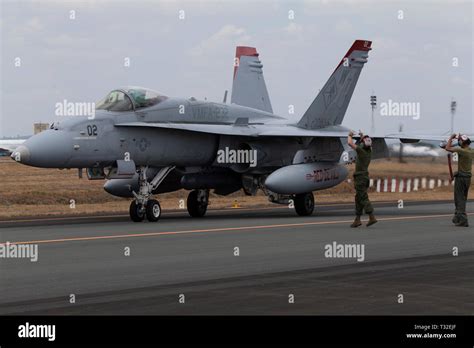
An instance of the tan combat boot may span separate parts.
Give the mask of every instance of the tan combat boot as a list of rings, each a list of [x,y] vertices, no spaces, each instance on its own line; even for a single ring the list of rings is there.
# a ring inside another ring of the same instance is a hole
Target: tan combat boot
[[[369,214],[369,221],[368,221],[366,226],[370,226],[376,223],[377,223],[377,221],[374,215],[375,214]]]
[[[350,227],[354,228],[358,227],[362,225],[360,218],[360,216],[356,216],[355,220],[354,221],[350,226]]]

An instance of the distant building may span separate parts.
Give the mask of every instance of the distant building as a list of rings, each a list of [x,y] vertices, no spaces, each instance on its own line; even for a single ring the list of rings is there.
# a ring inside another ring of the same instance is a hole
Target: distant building
[[[37,134],[48,129],[49,129],[49,124],[47,123],[34,123],[34,134]]]

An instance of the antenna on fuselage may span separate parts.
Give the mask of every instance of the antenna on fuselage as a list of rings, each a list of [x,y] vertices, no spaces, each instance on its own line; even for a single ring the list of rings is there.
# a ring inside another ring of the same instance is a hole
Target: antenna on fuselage
[[[223,103],[226,103],[227,100],[228,90],[225,90],[224,96],[223,99]]]

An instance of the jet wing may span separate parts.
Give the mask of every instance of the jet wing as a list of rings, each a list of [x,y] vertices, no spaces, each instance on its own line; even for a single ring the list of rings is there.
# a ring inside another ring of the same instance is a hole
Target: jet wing
[[[180,123],[158,123],[136,122],[125,123],[115,124],[119,127],[142,127],[155,128],[174,129],[214,134],[256,137],[270,136],[289,137],[346,137],[350,130],[340,126],[336,126],[312,130],[300,128],[296,126],[288,125],[249,124],[214,124]]]
[[[407,142],[416,142],[422,140],[428,140],[439,141],[448,140],[446,139],[450,137],[446,135],[437,135],[415,134],[407,134],[396,133],[392,134],[389,134],[385,136],[388,139],[396,139],[407,140]]]
[[[272,125],[266,124],[244,124],[238,123],[228,124],[184,123],[159,122],[155,123],[139,122],[129,122],[125,123],[115,124],[119,127],[141,127],[154,128],[173,129],[214,134],[237,136],[260,137],[272,136],[285,137],[337,137],[335,138],[347,137],[349,129],[342,126],[329,126],[324,128],[314,129],[304,129],[294,125],[276,124]],[[444,141],[448,139],[448,135],[394,133],[386,135],[372,135],[373,138],[398,139],[402,142],[407,143],[415,143],[423,140],[430,141]],[[474,140],[474,135],[469,137]]]
[[[173,129],[190,131],[197,132],[216,134],[228,135],[247,136],[259,136],[259,131],[257,127],[253,125],[242,126],[238,125],[214,124],[207,124],[185,123],[158,123],[136,122],[129,123],[125,123],[117,124],[114,126],[123,127],[139,127],[154,128]]]
[[[407,142],[430,141],[446,141],[451,136],[448,134],[439,134],[435,135],[431,134],[416,134],[412,133],[408,134],[406,133],[393,133],[395,134],[391,134],[385,135],[385,138],[390,139],[399,139],[403,142]],[[468,135],[469,139],[473,139],[474,135]]]

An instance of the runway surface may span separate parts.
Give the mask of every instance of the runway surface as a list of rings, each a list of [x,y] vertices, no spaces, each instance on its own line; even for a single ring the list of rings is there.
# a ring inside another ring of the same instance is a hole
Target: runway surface
[[[403,209],[394,201],[374,205],[380,222],[372,227],[348,228],[353,218],[353,206],[349,204],[319,206],[312,217],[299,217],[288,207],[210,211],[203,219],[191,219],[185,211],[164,213],[159,223],[131,223],[126,216],[82,218],[38,219],[0,222],[0,242],[17,242],[38,244],[39,256],[37,263],[24,259],[0,259],[0,314],[474,314],[474,227],[464,228],[454,227],[451,222],[453,204],[445,202],[405,203]],[[325,258],[325,246],[334,242],[364,245],[365,261],[359,262],[354,258]],[[76,303],[70,304],[70,294],[74,294]],[[470,201],[467,211],[473,211],[474,204]],[[459,256],[453,256],[453,248],[458,248]],[[180,294],[184,295],[185,304],[179,302]],[[125,256],[125,249],[130,247],[130,256]],[[403,303],[399,303],[399,294],[403,294]],[[234,255],[238,246],[239,256]]]

